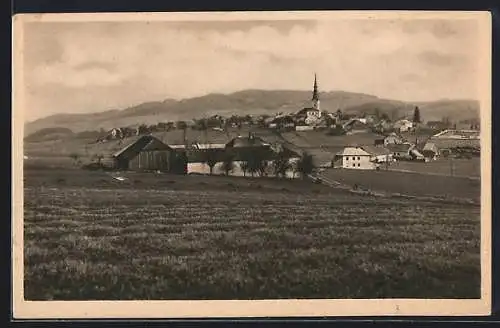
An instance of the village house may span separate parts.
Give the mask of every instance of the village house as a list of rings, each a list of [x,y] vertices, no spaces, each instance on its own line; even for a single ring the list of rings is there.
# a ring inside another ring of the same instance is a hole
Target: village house
[[[418,150],[414,144],[406,143],[402,143],[404,144],[391,144],[387,146],[387,149],[392,152],[393,158],[396,160],[424,160],[424,155],[419,151]]]
[[[355,147],[346,147],[340,152],[335,155],[334,162],[334,167],[348,169],[372,170],[380,168],[383,162],[388,163],[392,160],[392,156],[388,151],[378,147],[362,146]]]
[[[377,163],[381,163],[392,162],[393,160],[393,155],[391,151],[384,147],[378,147],[366,145],[367,146],[361,146],[361,148],[367,152],[372,156],[371,160]]]
[[[124,134],[121,128],[113,128],[110,132],[112,139],[120,139],[124,137]]]
[[[435,143],[431,142],[426,142],[422,150],[422,154],[424,155],[426,161],[436,160],[438,156],[439,152],[439,151]]]
[[[280,115],[282,116],[277,116],[270,121],[268,126],[271,128],[286,129],[292,129],[292,131],[295,127],[295,122],[294,118],[290,115]]]
[[[400,132],[404,132],[411,131],[414,127],[414,125],[412,121],[406,119],[402,119],[397,121],[396,121],[393,126],[394,129]]]
[[[345,133],[350,134],[367,133],[371,131],[371,127],[367,124],[365,119],[354,118],[343,124],[343,129],[347,132]]]
[[[381,120],[379,121],[373,125],[374,130],[378,131],[380,133],[384,133],[393,129],[392,123],[386,120]]]
[[[174,164],[178,158],[178,154],[173,149],[162,142],[158,139],[152,136],[143,136],[112,155],[114,163],[114,168],[118,170],[151,171],[172,172],[177,169]]]
[[[441,131],[446,129],[449,128],[449,123],[448,123],[441,121],[428,121],[426,124],[426,126],[434,130]]]
[[[385,137],[383,142],[385,146],[396,144],[401,144],[405,142],[404,138],[403,138],[394,132]]]

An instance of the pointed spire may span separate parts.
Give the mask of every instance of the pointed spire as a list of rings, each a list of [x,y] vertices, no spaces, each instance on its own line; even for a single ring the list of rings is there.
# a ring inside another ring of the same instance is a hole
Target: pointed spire
[[[312,100],[319,100],[318,89],[317,80],[317,76],[315,72],[314,77],[314,82],[313,95]]]
[[[314,109],[319,110],[320,108],[320,103],[318,90],[317,77],[316,72],[314,75],[314,84],[312,100],[312,104]]]

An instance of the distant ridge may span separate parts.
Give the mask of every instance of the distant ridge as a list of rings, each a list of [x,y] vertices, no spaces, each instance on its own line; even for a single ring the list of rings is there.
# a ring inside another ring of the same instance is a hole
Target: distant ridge
[[[311,91],[277,90],[272,91],[251,89],[240,91],[229,94],[210,94],[203,96],[179,100],[167,99],[163,101],[153,101],[122,109],[117,109],[94,113],[57,114],[30,122],[25,125],[25,136],[42,129],[51,128],[67,128],[74,132],[103,129],[110,129],[114,127],[127,126],[142,124],[153,124],[161,122],[193,119],[218,114],[222,115],[271,114],[279,112],[293,112],[310,105]],[[333,112],[339,109],[345,112],[371,113],[377,110],[401,117],[411,115],[415,106],[419,106],[422,118],[426,120],[438,120],[446,116],[457,120],[475,118],[479,118],[479,102],[474,100],[449,100],[445,99],[427,102],[407,102],[380,98],[372,95],[342,91],[320,92],[321,109]]]

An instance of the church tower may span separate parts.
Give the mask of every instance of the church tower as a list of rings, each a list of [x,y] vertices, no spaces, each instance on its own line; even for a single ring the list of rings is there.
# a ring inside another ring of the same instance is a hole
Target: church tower
[[[315,73],[314,79],[314,83],[312,101],[312,107],[317,110],[320,110],[320,103],[318,90],[317,79],[317,77]]]

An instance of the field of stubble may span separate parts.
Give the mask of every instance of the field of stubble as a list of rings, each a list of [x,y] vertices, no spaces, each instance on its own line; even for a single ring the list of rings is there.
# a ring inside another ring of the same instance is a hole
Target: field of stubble
[[[46,184],[25,185],[25,299],[33,300],[194,299],[331,298],[480,298],[480,243],[479,206],[459,205],[370,198],[341,193],[311,192],[296,192],[290,187],[286,191],[261,190],[241,187],[239,191],[203,188],[182,188],[178,180],[176,190],[165,188],[150,190],[146,188],[81,186]]]

